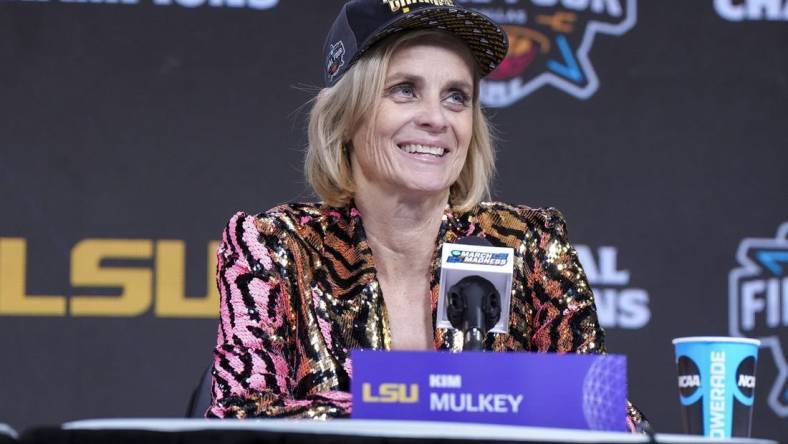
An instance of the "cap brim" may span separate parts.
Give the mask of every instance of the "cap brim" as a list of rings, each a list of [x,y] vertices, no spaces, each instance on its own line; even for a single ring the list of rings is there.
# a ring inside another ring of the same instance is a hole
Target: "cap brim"
[[[407,30],[432,29],[448,32],[466,43],[478,65],[480,76],[484,77],[495,69],[505,59],[508,49],[508,39],[505,31],[491,19],[478,12],[454,6],[430,6],[414,9],[408,13],[401,14],[380,27],[367,38],[360,46],[351,65],[371,47],[387,37]]]

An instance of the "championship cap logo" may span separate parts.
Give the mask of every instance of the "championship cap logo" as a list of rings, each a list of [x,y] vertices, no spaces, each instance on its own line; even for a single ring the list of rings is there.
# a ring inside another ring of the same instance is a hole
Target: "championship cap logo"
[[[636,0],[488,0],[481,6],[477,0],[461,0],[457,3],[464,3],[491,18],[503,26],[509,36],[509,51],[504,62],[481,83],[481,101],[489,107],[505,107],[511,105],[543,86],[550,85],[581,99],[588,99],[597,91],[600,83],[590,59],[590,53],[597,34],[622,35],[636,24]]]
[[[344,45],[342,41],[338,41],[330,46],[330,49],[326,67],[329,77],[333,79],[336,75],[341,67],[344,66],[345,60],[344,62],[345,49]]]
[[[779,228],[774,238],[747,238],[742,241],[737,252],[737,260],[740,266],[731,271],[729,277],[729,330],[731,335],[760,339],[762,347],[770,348],[773,360],[777,367],[777,377],[769,391],[768,404],[779,417],[788,417],[788,365],[785,345],[788,340],[788,283],[788,223],[783,223]],[[748,389],[751,381],[744,379],[740,382],[743,389]]]

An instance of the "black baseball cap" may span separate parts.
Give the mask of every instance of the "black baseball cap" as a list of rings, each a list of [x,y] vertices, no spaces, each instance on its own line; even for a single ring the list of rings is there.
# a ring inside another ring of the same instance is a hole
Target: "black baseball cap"
[[[432,29],[445,31],[457,37],[467,45],[476,61],[482,78],[498,66],[505,57],[508,49],[508,39],[505,31],[491,19],[480,13],[454,4],[454,0],[349,0],[342,8],[327,36],[324,48],[324,61],[323,74],[326,87],[332,87],[356,61],[370,48],[383,39],[393,34],[409,30]]]

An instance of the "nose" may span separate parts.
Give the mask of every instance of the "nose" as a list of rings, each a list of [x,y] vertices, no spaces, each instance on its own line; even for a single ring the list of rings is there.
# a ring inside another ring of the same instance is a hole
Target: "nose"
[[[430,132],[444,132],[448,126],[447,111],[444,107],[439,97],[434,98],[426,99],[421,102],[421,108],[416,118],[416,122],[419,127],[420,128]]]

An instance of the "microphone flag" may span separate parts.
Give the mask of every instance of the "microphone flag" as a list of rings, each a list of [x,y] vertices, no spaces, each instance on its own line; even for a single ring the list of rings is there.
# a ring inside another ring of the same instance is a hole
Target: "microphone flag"
[[[490,331],[500,333],[508,333],[509,317],[511,303],[514,249],[506,247],[496,247],[489,245],[478,245],[479,241],[473,244],[463,243],[447,243],[443,245],[442,251],[440,281],[436,327],[451,329],[453,326],[447,313],[447,294],[453,286],[463,279],[469,276],[479,276],[484,278],[494,285],[501,297],[501,317]]]

